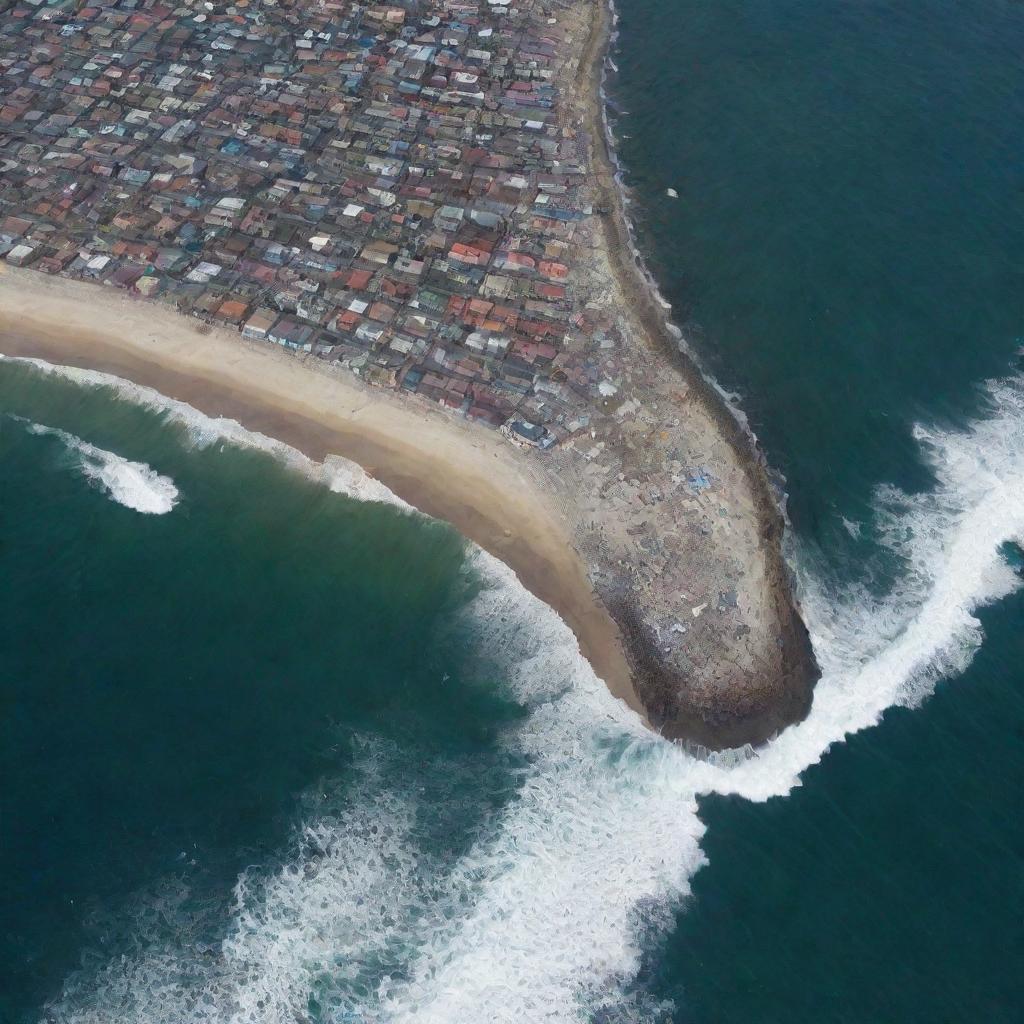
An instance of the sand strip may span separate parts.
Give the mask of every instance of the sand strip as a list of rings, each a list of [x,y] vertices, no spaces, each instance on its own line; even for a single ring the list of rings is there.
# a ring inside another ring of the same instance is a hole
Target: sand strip
[[[128,299],[94,285],[0,267],[0,352],[111,373],[187,403],[208,415],[234,418],[245,427],[279,439],[318,461],[332,453],[352,460],[419,510],[444,521],[514,569],[526,588],[558,612],[578,637],[582,652],[614,695],[643,715],[622,647],[618,628],[596,596],[566,530],[533,479],[523,474],[517,452],[499,436],[418,402],[367,386],[345,371],[335,371],[318,360],[293,356],[268,344],[248,342],[232,331],[200,331],[200,324],[150,303]]]

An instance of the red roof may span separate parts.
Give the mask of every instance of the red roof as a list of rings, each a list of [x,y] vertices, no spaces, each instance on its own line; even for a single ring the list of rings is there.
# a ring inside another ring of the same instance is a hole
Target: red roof
[[[348,286],[356,290],[363,290],[369,285],[373,272],[368,270],[353,270],[349,272],[347,279],[343,282]]]

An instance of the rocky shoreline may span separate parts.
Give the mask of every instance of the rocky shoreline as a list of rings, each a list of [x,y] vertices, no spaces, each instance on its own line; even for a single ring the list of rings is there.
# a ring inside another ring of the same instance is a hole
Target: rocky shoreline
[[[786,523],[783,500],[756,439],[687,350],[636,248],[606,117],[604,82],[614,28],[614,6],[598,2],[575,78],[573,107],[588,134],[599,222],[609,267],[632,310],[644,342],[685,383],[689,400],[698,404],[733,453],[750,493],[768,597],[767,610],[775,621],[777,655],[765,657],[764,676],[739,679],[729,671],[734,686],[717,688],[714,701],[698,698],[693,684],[668,657],[651,625],[649,610],[626,588],[598,579],[596,589],[621,629],[636,688],[652,722],[666,737],[712,749],[757,746],[808,713],[819,670],[795,593],[795,581],[782,553]],[[728,662],[728,651],[720,650],[720,660]]]

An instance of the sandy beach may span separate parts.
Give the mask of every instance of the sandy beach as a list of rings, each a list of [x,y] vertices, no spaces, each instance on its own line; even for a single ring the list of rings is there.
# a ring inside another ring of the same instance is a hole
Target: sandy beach
[[[556,610],[574,631],[585,656],[615,695],[643,716],[616,624],[595,594],[560,516],[543,500],[534,480],[527,478],[512,446],[495,432],[482,430],[431,408],[364,385],[350,373],[334,371],[318,360],[293,356],[269,345],[247,342],[234,332],[213,330],[149,303],[129,299],[94,286],[0,266],[0,353],[112,373],[189,404],[208,415],[232,417],[245,427],[279,439],[318,461],[331,453],[351,459],[417,509],[451,524],[466,537],[511,567],[529,590]]]

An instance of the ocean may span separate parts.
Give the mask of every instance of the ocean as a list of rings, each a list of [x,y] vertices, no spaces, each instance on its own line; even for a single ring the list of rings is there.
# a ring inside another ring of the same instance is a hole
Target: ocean
[[[775,468],[785,474],[791,530],[790,558],[800,575],[814,642],[827,673],[833,659],[908,678],[877,726],[850,737],[802,775],[800,789],[763,804],[714,795],[701,801],[706,861],[669,938],[651,954],[647,989],[674,1004],[676,1021],[1017,1021],[1024,1005],[1024,830],[1018,817],[1024,766],[1024,604],[1018,588],[1024,499],[1024,413],[1020,353],[1024,337],[1024,156],[1017,127],[1024,116],[1024,6],[1003,2],[756,0],[620,1],[611,115],[642,247],[680,326],[704,365],[738,400]]]
[[[443,525],[415,513],[343,459],[317,464],[280,444],[103,374],[0,360],[0,701],[0,1021],[26,1022],[506,1022],[1017,1021],[1024,998],[1024,829],[1019,814],[1023,727],[1024,386],[1016,354],[1024,336],[1024,161],[1016,129],[1024,110],[1024,8],[1012,3],[622,2],[609,96],[641,245],[697,356],[739,402],[789,490],[789,552],[823,674],[809,718],[756,754],[697,759],[649,734],[596,680],[567,628],[502,566]]]

